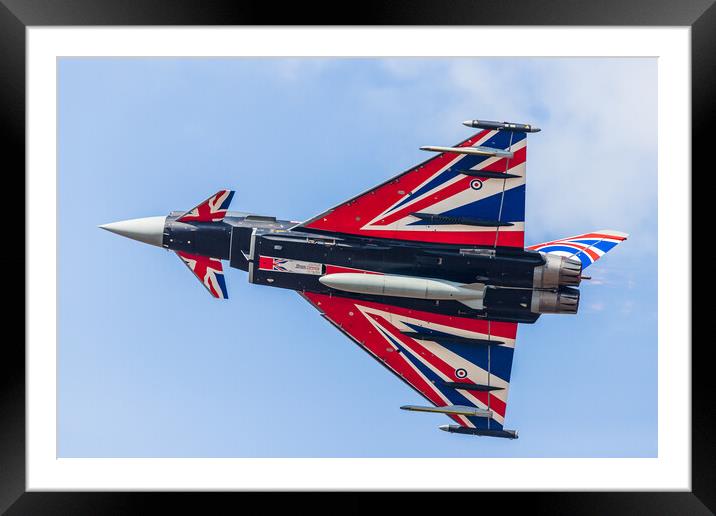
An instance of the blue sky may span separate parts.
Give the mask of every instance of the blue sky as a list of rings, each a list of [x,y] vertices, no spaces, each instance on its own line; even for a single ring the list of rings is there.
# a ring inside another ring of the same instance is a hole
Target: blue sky
[[[657,278],[656,59],[109,59],[61,59],[59,63],[58,181],[59,213],[58,454],[64,457],[651,457],[657,454]],[[584,284],[578,316],[542,316],[535,325],[520,325],[505,426],[520,431],[515,441],[448,434],[436,428],[451,421],[444,416],[403,412],[398,407],[425,401],[339,333],[294,292],[248,284],[244,271],[228,270],[229,301],[213,300],[173,254],[99,230],[97,224],[188,209],[222,187],[236,189],[232,209],[303,220],[427,158],[420,145],[451,145],[471,135],[460,121],[473,118],[532,123],[544,130],[528,137],[527,238],[529,244],[606,227],[627,232],[632,236],[589,270],[594,279]]]

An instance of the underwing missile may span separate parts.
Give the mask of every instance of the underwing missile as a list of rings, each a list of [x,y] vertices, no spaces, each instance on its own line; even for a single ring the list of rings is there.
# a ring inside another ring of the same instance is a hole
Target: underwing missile
[[[521,124],[505,122],[473,120],[468,120],[463,122],[463,125],[474,128],[509,131],[516,132],[527,132],[531,133],[538,132],[542,129],[526,124]]]
[[[426,412],[446,414],[491,418],[493,414],[491,410],[486,410],[475,407],[456,405],[452,405],[439,407],[406,405],[400,407],[402,410],[420,412]]]
[[[480,155],[480,156],[512,158],[514,153],[505,150],[486,147],[456,147],[434,146],[421,146],[420,150],[439,152],[447,152],[459,154]]]
[[[451,433],[469,434],[472,435],[498,437],[513,439],[519,438],[516,430],[512,430],[481,429],[479,428],[462,427],[457,425],[441,425],[438,429]]]

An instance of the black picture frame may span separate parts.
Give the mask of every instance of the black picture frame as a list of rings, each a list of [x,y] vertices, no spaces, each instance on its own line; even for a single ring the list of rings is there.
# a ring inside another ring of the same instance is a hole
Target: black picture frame
[[[28,26],[147,25],[586,25],[691,26],[692,62],[692,154],[694,170],[702,164],[704,174],[711,170],[706,161],[716,120],[716,11],[713,0],[693,0],[672,3],[662,0],[606,0],[599,2],[560,0],[551,2],[454,0],[450,2],[415,0],[364,2],[358,4],[325,6],[315,3],[273,3],[187,0],[155,0],[143,2],[128,0],[0,0],[0,98],[6,170],[15,178],[24,178],[25,154],[25,30]],[[381,494],[353,493],[339,503],[324,494],[278,495],[274,493],[195,493],[191,495],[172,493],[135,493],[25,492],[25,341],[4,332],[0,396],[0,511],[9,514],[61,514],[144,513],[148,503],[160,503],[163,511],[192,508],[208,513],[226,503],[252,503],[290,506],[292,510],[309,503],[312,511],[368,512],[383,499]],[[547,493],[480,493],[477,506],[474,493],[451,494],[451,508],[502,509],[520,501],[536,513],[587,514],[643,513],[648,514],[710,514],[716,511],[716,436],[710,395],[714,385],[709,380],[711,342],[692,347],[692,492]],[[21,319],[12,312],[25,309],[14,294],[9,307],[3,311],[7,329]],[[403,510],[425,506],[423,494],[403,498]],[[22,279],[15,274],[6,288],[19,293]],[[13,256],[4,259],[17,270],[17,245]],[[5,182],[6,197],[21,198]],[[684,352],[688,352],[689,342],[684,342]],[[684,171],[676,172],[683,179]]]

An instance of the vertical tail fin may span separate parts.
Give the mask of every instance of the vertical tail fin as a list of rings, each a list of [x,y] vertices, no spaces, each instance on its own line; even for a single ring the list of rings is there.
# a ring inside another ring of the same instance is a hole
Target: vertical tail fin
[[[613,230],[604,229],[592,232],[538,244],[527,247],[530,250],[576,258],[582,262],[582,270],[586,269],[590,265],[595,262],[621,242],[627,239],[629,234]]]

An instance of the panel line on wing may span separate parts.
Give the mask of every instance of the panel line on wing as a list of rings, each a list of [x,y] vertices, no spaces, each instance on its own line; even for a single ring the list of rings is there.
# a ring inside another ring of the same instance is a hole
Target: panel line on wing
[[[434,394],[443,402],[445,406],[454,404],[449,398],[435,386],[434,382],[428,379],[425,375],[405,354],[400,343],[392,336],[388,330],[382,327],[378,321],[364,313],[363,308],[359,304],[354,305],[361,311],[366,318],[378,331],[381,336],[393,347],[400,352],[400,355],[403,360],[431,389]],[[421,361],[425,367],[429,369],[439,377],[445,376],[428,364],[418,356],[415,353],[412,349],[406,347],[407,351]],[[462,415],[455,414],[450,416],[457,419],[467,426],[474,427],[471,421]],[[440,406],[432,399],[428,398],[428,400],[437,406]]]
[[[464,428],[500,430],[503,426],[509,392],[509,382],[517,324],[482,320],[411,309],[382,302],[355,299],[348,297],[305,292],[303,296],[322,312],[323,316],[384,366],[435,406],[471,406],[492,411],[492,417],[489,422],[483,417],[451,414],[447,415]],[[441,341],[440,336],[452,336],[496,338],[506,344],[498,346]],[[435,339],[415,339],[404,333],[409,330],[415,331],[424,328],[423,335],[433,331]],[[469,389],[469,386],[488,385],[500,390]],[[501,375],[492,376],[499,368]],[[465,388],[455,387],[464,382]]]
[[[491,386],[491,356],[492,346],[488,346],[487,353],[487,366],[488,364],[487,373],[487,383],[488,387]],[[487,410],[490,410],[491,404],[491,392],[489,389],[487,392]],[[488,320],[488,340],[491,336],[491,321]],[[490,422],[488,419],[487,424],[487,428],[490,429]]]
[[[419,361],[423,366],[441,381],[452,380],[451,373],[463,370],[465,377],[458,376],[457,379],[462,378],[472,381],[482,381],[482,374],[484,370],[469,360],[455,353],[435,342],[418,342],[403,335],[396,335],[388,328],[383,328],[389,338],[393,339]],[[488,408],[488,398],[483,391],[478,395],[468,392],[460,392],[458,396],[468,399],[479,408]],[[506,402],[499,397],[495,398],[501,402],[497,404],[493,417],[500,425],[504,420],[504,409]],[[448,398],[450,404],[460,404],[459,400],[454,400]],[[507,389],[508,385],[505,381],[503,389]],[[383,317],[376,314],[374,317]],[[402,339],[408,338],[409,342]],[[377,318],[376,323],[380,324]]]
[[[502,214],[505,195],[505,190],[506,186],[507,178],[503,178],[502,191],[498,213],[497,221],[501,221]],[[496,248],[499,240],[500,225],[495,227],[495,242],[493,247]],[[507,156],[504,171],[506,174],[509,169],[510,163],[512,158]],[[512,141],[514,133],[510,133],[510,140],[508,148],[508,152],[512,152]],[[489,350],[488,352],[488,361],[489,359]],[[489,427],[489,421],[488,423],[488,429]],[[489,402],[489,395],[488,400]]]

